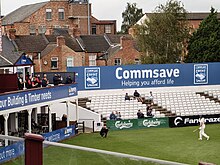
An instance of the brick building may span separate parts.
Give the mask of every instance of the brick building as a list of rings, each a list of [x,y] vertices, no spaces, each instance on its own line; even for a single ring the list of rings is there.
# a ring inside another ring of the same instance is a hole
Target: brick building
[[[72,35],[76,35],[83,34],[81,35],[92,34],[105,34],[103,33],[116,34],[116,20],[104,20],[102,21],[95,18],[91,13],[91,4],[88,5],[87,0],[50,0],[50,1],[23,6],[14,11],[7,15],[2,19],[3,34],[8,34],[9,29],[13,28],[16,29],[16,35],[27,35],[44,34],[48,35],[52,34],[53,28],[64,28],[69,30]]]

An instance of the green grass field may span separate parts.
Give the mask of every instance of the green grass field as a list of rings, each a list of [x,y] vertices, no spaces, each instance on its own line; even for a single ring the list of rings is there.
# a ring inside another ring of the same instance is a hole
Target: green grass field
[[[64,143],[88,147],[136,155],[172,161],[195,165],[202,161],[211,163],[220,164],[220,124],[206,125],[206,133],[210,136],[210,140],[203,139],[202,141],[198,141],[198,132],[192,132],[196,127],[172,128],[154,128],[134,130],[110,131],[107,138],[101,138],[98,133],[82,134],[71,139],[64,141]],[[44,165],[58,165],[62,164],[65,165],[69,164],[85,165],[89,164],[94,165],[104,164],[109,165],[115,164],[120,165],[139,165],[152,164],[144,162],[122,158],[101,154],[56,147],[49,147],[44,149]],[[7,164],[19,164],[22,160],[17,160]]]

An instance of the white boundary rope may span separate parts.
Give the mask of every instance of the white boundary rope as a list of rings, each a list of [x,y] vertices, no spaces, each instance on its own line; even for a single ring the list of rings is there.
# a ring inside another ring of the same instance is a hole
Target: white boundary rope
[[[187,165],[187,164],[175,162],[171,162],[171,161],[157,159],[151,158],[140,156],[133,155],[121,153],[115,152],[104,150],[96,149],[92,148],[84,147],[73,145],[72,145],[61,143],[45,141],[43,143],[47,145],[50,145],[59,147],[63,147],[67,148],[80,150],[93,152],[105,154],[111,155],[119,157],[129,158],[133,159],[140,160],[147,162],[158,163],[158,164],[175,165]],[[24,139],[22,138],[10,136],[4,135],[0,135],[1,140],[2,139],[6,139],[18,141],[24,141]]]

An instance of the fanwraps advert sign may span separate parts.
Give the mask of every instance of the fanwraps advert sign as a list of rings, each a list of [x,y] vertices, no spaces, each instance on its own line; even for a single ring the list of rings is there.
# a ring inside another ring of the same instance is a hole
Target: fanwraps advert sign
[[[79,84],[78,89],[82,90],[112,89],[137,88],[160,87],[183,86],[211,85],[215,85],[220,84],[220,77],[214,75],[220,70],[220,63],[216,63],[196,64],[191,63],[189,64],[161,64],[137,65],[115,66],[86,67],[77,67],[67,68],[68,72],[77,72],[76,80]]]

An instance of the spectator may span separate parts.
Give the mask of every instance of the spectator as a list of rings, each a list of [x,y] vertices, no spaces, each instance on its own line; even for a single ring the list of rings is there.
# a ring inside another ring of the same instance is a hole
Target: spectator
[[[104,137],[106,138],[108,133],[108,128],[105,126],[103,126],[100,132],[101,137],[105,138]]]
[[[67,121],[67,115],[65,114],[63,114],[62,119],[62,121]]]
[[[150,107],[147,111],[147,116],[153,116],[152,113],[152,107]]]
[[[144,114],[139,110],[138,109],[137,115],[138,119],[143,118],[144,118]]]
[[[59,79],[57,74],[54,74],[53,81],[53,82],[54,85],[58,85],[59,83]]]
[[[47,87],[49,83],[49,79],[48,81],[47,76],[45,73],[43,76],[42,83],[42,87]]]
[[[23,80],[23,75],[21,74],[19,75],[18,73],[18,89],[21,90],[24,88],[24,84],[25,82]]]
[[[38,81],[36,77],[37,77],[36,75],[34,78],[33,76],[33,81],[31,82],[32,86],[32,88],[37,88],[39,84],[38,85]]]
[[[130,98],[128,94],[129,93],[126,93],[125,98],[125,100],[130,100]]]
[[[149,99],[152,103],[153,101],[153,95],[151,90],[150,93]]]
[[[143,102],[143,101],[140,95],[137,91],[136,89],[133,95],[135,99],[136,98],[139,102]]]
[[[116,121],[117,120],[122,120],[121,115],[121,113],[116,111],[117,113]]]
[[[27,89],[33,88],[32,87],[32,76],[31,75],[27,75],[26,78],[26,85]]]
[[[41,87],[42,83],[41,78],[39,73],[36,77],[36,81],[38,82],[38,87]]]
[[[116,116],[113,110],[112,113],[110,115],[110,120],[116,120]]]
[[[62,84],[63,79],[61,75],[59,74],[57,75],[58,79],[58,84]]]
[[[66,82],[64,83],[68,84],[71,84],[73,82],[71,76],[70,75],[66,78]]]

